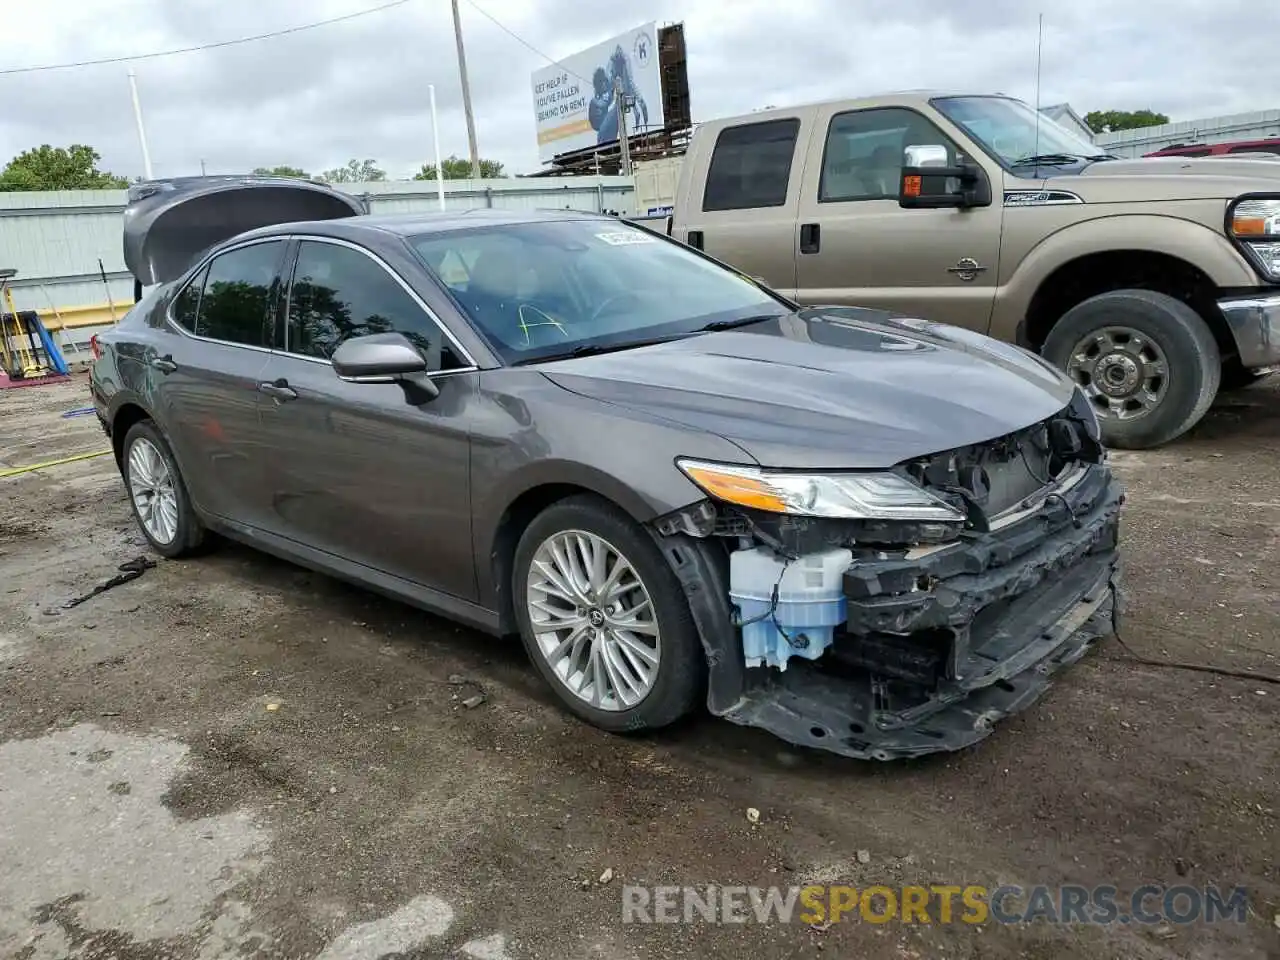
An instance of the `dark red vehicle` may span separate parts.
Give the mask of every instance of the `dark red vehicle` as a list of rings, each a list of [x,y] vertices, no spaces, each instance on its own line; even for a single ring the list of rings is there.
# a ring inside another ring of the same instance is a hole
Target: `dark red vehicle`
[[[1181,156],[1186,157],[1200,157],[1236,154],[1265,154],[1280,155],[1280,137],[1262,139],[1237,141],[1213,144],[1196,143],[1188,144],[1178,144],[1144,155],[1150,157]]]

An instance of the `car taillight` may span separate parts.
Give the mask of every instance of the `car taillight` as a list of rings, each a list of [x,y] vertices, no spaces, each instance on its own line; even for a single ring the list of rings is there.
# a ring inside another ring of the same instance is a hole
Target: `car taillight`
[[[94,360],[100,359],[101,355],[101,349],[97,335],[90,335],[89,343]]]

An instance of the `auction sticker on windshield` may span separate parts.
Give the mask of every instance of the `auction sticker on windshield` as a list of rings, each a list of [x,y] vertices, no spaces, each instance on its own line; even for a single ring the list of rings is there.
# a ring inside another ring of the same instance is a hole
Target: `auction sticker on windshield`
[[[639,231],[600,233],[594,236],[606,243],[613,245],[647,244],[656,242],[656,238]]]

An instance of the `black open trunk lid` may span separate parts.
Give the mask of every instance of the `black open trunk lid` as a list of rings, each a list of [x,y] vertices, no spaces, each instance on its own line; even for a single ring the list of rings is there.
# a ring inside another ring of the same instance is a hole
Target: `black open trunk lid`
[[[249,230],[274,224],[344,218],[368,213],[365,202],[323,183],[285,178],[242,176],[210,176],[153,180],[131,186],[124,216],[123,248],[126,267],[142,287],[176,280],[206,249]]]

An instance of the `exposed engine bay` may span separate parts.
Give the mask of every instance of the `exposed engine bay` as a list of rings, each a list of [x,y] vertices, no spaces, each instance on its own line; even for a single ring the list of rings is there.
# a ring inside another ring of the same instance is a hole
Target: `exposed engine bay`
[[[859,758],[890,759],[963,748],[988,735],[995,721],[1028,705],[1047,688],[1050,674],[1080,658],[1097,641],[1116,632],[1118,614],[1118,524],[1123,495],[1090,422],[1072,405],[1051,418],[997,439],[899,464],[895,471],[955,508],[956,521],[854,520],[780,514],[709,499],[656,521],[672,564],[681,576],[708,654],[710,711],[733,721],[769,730],[791,742]]]

